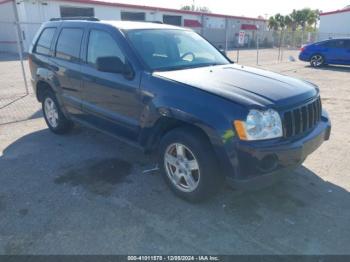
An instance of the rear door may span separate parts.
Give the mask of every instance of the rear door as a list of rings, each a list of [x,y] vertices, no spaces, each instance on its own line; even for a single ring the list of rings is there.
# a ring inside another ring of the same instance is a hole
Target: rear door
[[[350,65],[350,39],[346,39],[348,40],[345,40],[345,44],[344,59],[344,64],[349,65]]]
[[[332,40],[327,43],[328,51],[327,49],[326,59],[328,63],[340,64],[344,64],[347,59],[346,60],[347,54],[347,50],[345,44],[345,40],[341,39],[334,39],[336,40]]]
[[[330,40],[325,43],[325,49],[326,47],[324,54],[325,58],[327,63],[334,63],[337,59],[337,49],[335,40]]]
[[[81,57],[80,59],[81,46],[85,28],[74,25],[75,26],[63,26],[60,30],[55,46],[54,52],[54,56],[52,59],[52,69],[55,73],[56,84],[61,88],[59,89],[62,100],[67,111],[74,116],[80,116],[81,114],[82,85],[81,74]]]
[[[97,127],[118,135],[132,140],[137,138],[139,127],[139,120],[141,107],[139,93],[140,76],[136,73],[134,78],[128,79],[121,74],[98,71],[96,67],[96,62],[99,57],[117,57],[126,64],[128,60],[127,56],[120,41],[125,41],[114,29],[106,28],[96,25],[92,25],[86,38],[85,63],[82,68],[83,78],[83,108],[85,120]]]
[[[57,31],[57,26],[50,26],[43,29],[39,34],[37,38],[31,47],[29,53],[29,62],[32,79],[37,81],[42,80],[46,81],[50,81],[49,77],[50,73],[50,64],[51,62],[50,57],[52,56],[51,47],[52,46],[54,37]]]

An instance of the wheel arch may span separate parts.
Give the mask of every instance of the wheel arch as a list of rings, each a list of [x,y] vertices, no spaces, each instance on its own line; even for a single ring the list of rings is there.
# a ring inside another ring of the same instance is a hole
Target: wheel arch
[[[175,118],[169,117],[160,117],[151,128],[149,128],[142,133],[140,139],[141,144],[144,145],[147,152],[152,152],[158,149],[159,144],[161,140],[164,135],[173,130],[179,128],[190,128],[198,132],[204,137],[212,144],[209,134],[205,130],[202,126],[191,123],[182,119]]]
[[[36,85],[36,97],[39,102],[42,102],[42,100],[46,91],[49,91],[47,90],[54,92],[54,90],[50,84],[45,81],[41,80],[39,80]]]

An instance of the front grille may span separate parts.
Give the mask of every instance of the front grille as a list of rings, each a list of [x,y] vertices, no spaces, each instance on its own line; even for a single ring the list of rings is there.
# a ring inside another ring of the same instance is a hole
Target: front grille
[[[295,136],[303,133],[313,128],[321,119],[322,108],[320,96],[317,99],[300,107],[294,108],[292,110],[284,112],[284,137],[290,137]]]

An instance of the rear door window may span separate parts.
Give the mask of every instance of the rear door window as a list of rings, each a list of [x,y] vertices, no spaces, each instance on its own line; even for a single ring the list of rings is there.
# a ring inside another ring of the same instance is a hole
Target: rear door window
[[[350,49],[350,40],[345,40],[345,48]]]
[[[56,48],[56,57],[59,58],[70,61],[79,61],[81,45],[82,41],[83,33],[83,29],[79,28],[63,28],[61,32],[57,41]]]
[[[45,28],[42,32],[37,42],[34,52],[39,54],[48,55],[49,55],[50,51],[51,44],[56,31],[56,28]]]
[[[345,46],[345,40],[330,40],[329,42],[328,40],[327,47],[334,48],[344,48]]]

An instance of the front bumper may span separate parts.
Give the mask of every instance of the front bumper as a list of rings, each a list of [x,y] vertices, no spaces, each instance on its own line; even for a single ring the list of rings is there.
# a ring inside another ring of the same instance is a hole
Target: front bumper
[[[285,171],[289,171],[301,165],[305,158],[318,148],[323,142],[329,139],[331,130],[331,124],[325,111],[321,118],[321,120],[314,129],[305,134],[301,137],[266,141],[237,141],[235,148],[236,154],[230,160],[234,170],[233,176],[229,176],[232,180],[239,181],[246,181],[254,179],[258,177],[265,178],[270,175],[284,173]]]

